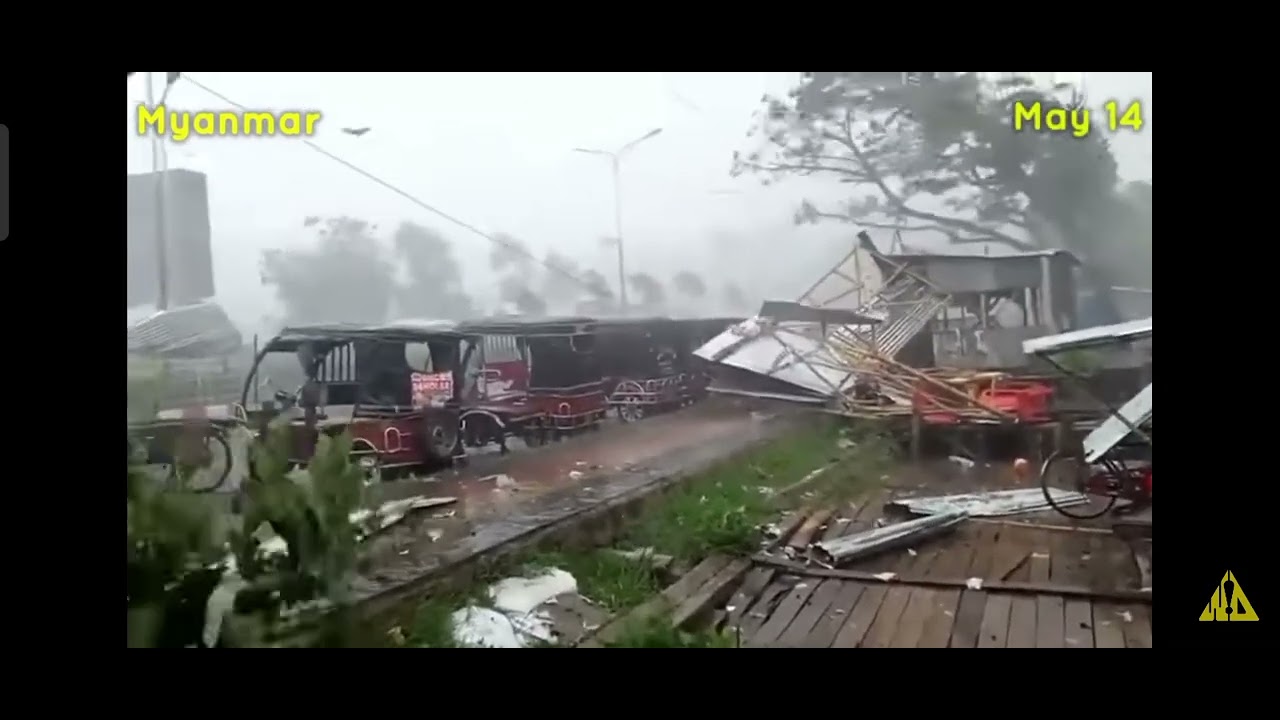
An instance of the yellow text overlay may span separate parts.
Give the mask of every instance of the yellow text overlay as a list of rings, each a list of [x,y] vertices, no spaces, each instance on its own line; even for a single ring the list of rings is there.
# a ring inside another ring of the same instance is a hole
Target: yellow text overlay
[[[313,136],[322,114],[317,111],[286,111],[282,112],[250,111],[172,111],[163,105],[151,108],[141,104],[137,108],[137,131],[139,135],[156,134],[167,137],[176,142],[183,142],[193,135],[200,137],[231,136]]]
[[[1071,108],[1044,105],[1040,102],[1026,103],[1019,101],[1012,104],[1012,124],[1015,131],[1029,129],[1059,133],[1070,133],[1073,137],[1082,138],[1088,136],[1093,128],[1094,118],[1090,109],[1081,107]],[[1140,100],[1122,104],[1112,100],[1104,103],[1102,122],[1106,129],[1113,133],[1123,130],[1140,131],[1145,123],[1144,109]]]

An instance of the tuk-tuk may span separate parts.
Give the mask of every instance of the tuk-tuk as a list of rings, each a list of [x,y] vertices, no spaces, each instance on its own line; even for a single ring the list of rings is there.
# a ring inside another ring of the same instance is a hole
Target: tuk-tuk
[[[730,320],[700,320],[652,317],[611,319],[598,321],[596,348],[608,402],[623,422],[634,422],[654,412],[687,406],[704,396],[709,380],[705,362],[693,355],[693,350],[734,322]]]
[[[240,404],[251,408],[250,392],[257,387],[257,375],[265,357],[277,353],[294,353],[306,380],[296,389],[275,388],[274,397],[249,414],[270,418],[282,413],[288,418],[294,437],[292,461],[302,464],[311,457],[319,433],[336,434],[349,430],[354,440],[354,452],[365,471],[387,471],[448,463],[465,456],[459,438],[463,376],[461,360],[473,339],[444,322],[377,326],[325,325],[287,328],[261,348],[245,381]]]
[[[458,330],[480,338],[475,350],[465,358],[467,383],[462,420],[464,444],[473,447],[495,442],[505,453],[507,436],[521,436],[529,446],[541,444],[549,437],[557,438],[585,429],[596,429],[608,410],[595,350],[595,321],[588,318],[539,318],[501,317],[460,323]]]

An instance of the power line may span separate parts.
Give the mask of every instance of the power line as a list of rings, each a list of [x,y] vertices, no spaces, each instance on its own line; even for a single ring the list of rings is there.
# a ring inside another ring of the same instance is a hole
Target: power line
[[[302,142],[310,148],[430,212],[507,250],[532,260],[547,269],[574,281],[594,294],[599,295],[601,290],[596,284],[584,280],[558,265],[540,258],[522,246],[489,234],[470,224],[437,208],[395,185],[337,155],[308,139],[302,137]],[[183,74],[182,79],[226,103],[243,111],[248,111],[248,108],[193,78],[188,74]]]

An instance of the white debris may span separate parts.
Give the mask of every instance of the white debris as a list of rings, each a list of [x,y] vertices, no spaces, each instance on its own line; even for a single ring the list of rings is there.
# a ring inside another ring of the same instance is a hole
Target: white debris
[[[225,618],[230,615],[233,609],[236,595],[249,584],[239,574],[233,571],[228,571],[223,576],[219,584],[206,600],[205,617],[205,622],[202,634],[202,640],[205,647],[212,648],[217,645]]]
[[[568,477],[572,480],[576,481],[581,479],[586,475],[582,472],[577,470],[573,470],[568,473]]]
[[[429,529],[427,532],[427,536],[430,542],[437,542],[442,538],[444,534],[443,530],[437,529]]]
[[[453,613],[451,617],[454,639],[461,645],[472,647],[495,648],[522,648],[526,646],[519,637],[510,619],[504,614],[493,609],[469,606]]]
[[[971,577],[966,580],[966,587],[971,590],[981,590],[983,586],[983,579],[980,577]]]
[[[896,579],[899,576],[893,572],[882,572],[874,575],[876,579],[884,582],[888,582]]]
[[[537,576],[506,578],[490,586],[488,592],[493,608],[469,606],[455,612],[451,617],[455,641],[465,646],[493,648],[525,648],[541,643],[551,643],[555,641],[552,617],[540,608],[554,603],[559,595],[578,592],[576,580],[571,574],[559,569],[550,569]]]
[[[539,606],[561,594],[577,592],[578,587],[575,578],[568,572],[553,568],[533,577],[515,577],[503,579],[489,587],[489,595],[496,609],[515,613],[529,613]]]
[[[1121,617],[1126,623],[1133,623],[1133,617],[1131,612],[1127,610],[1117,611],[1117,615]]]
[[[496,487],[503,489],[512,488],[516,486],[516,482],[509,475],[503,474],[494,474],[479,479],[478,482],[485,482],[490,481],[494,482]]]
[[[910,548],[906,550],[911,557],[915,557],[918,556],[918,552],[915,550]]]
[[[841,438],[837,440],[836,444],[839,449],[848,449],[853,448],[856,444],[855,442],[847,438]]]
[[[949,461],[957,465],[965,471],[971,470],[975,465],[974,461],[966,457],[955,455],[948,456]]]

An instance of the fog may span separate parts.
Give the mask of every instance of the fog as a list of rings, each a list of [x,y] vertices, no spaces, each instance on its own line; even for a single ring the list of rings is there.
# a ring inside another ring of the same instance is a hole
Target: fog
[[[310,110],[324,113],[313,141],[332,154],[485,233],[510,235],[541,259],[551,252],[617,283],[615,251],[601,240],[614,235],[614,198],[608,158],[575,152],[574,148],[614,150],[658,127],[662,133],[632,148],[621,162],[621,221],[629,273],[649,274],[675,292],[680,272],[697,274],[713,295],[732,282],[753,302],[768,296],[793,296],[850,248],[857,226],[838,223],[796,226],[792,219],[800,200],[839,201],[843,187],[823,177],[793,178],[766,186],[753,176],[729,177],[732,155],[749,144],[746,134],[765,94],[783,94],[798,82],[799,73],[192,73],[184,76],[254,110]],[[493,310],[503,299],[503,274],[493,268],[493,243],[314,150],[298,138],[195,138],[168,146],[168,166],[196,169],[208,175],[216,299],[246,333],[265,330],[281,316],[274,290],[262,282],[261,261],[264,250],[306,247],[317,243],[315,226],[304,226],[304,218],[356,218],[376,224],[389,246],[396,226],[408,221],[440,233],[452,246],[465,290],[483,311]],[[1151,73],[1088,73],[1090,101],[1143,99],[1147,116],[1143,131],[1116,134],[1110,143],[1123,180],[1151,180]],[[137,135],[136,107],[144,99],[145,72],[128,81],[127,171],[142,172],[152,169],[152,142]],[[227,110],[227,103],[183,78],[169,90],[168,107],[179,110]],[[927,236],[912,242],[917,247],[944,242]],[[342,128],[370,128],[357,137]]]

